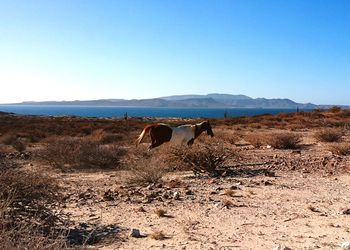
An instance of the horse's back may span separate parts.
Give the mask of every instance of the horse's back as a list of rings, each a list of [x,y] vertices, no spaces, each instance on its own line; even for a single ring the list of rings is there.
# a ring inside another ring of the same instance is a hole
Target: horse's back
[[[153,125],[153,127],[151,131],[151,136],[153,136],[156,140],[165,142],[170,141],[171,137],[172,139],[172,134],[173,132],[171,127],[165,124],[155,124],[157,125]]]
[[[194,137],[194,130],[193,126],[189,125],[181,125],[183,126],[173,127],[172,128],[173,131],[171,141],[172,142],[177,144],[186,143]]]

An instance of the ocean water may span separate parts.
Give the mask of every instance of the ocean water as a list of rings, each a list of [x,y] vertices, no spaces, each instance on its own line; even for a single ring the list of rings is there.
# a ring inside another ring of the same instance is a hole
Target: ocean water
[[[297,109],[279,109],[273,108],[269,109],[263,108],[180,108],[158,107],[128,107],[94,106],[77,106],[47,105],[43,106],[39,105],[0,105],[0,111],[11,112],[18,114],[35,115],[65,116],[70,115],[86,117],[123,117],[126,112],[129,117],[155,117],[170,118],[174,117],[183,118],[223,118],[226,112],[227,117],[251,116],[265,114],[276,114],[284,112],[295,112]],[[306,112],[310,110],[302,110]]]

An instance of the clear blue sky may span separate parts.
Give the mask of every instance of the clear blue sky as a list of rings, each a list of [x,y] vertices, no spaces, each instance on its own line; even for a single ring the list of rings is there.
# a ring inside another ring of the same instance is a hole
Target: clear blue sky
[[[350,104],[350,0],[207,0],[161,0],[157,1],[149,0],[55,0],[0,0],[0,103],[30,100],[63,100],[111,98],[149,98],[177,94],[193,94],[220,93],[245,94],[252,97],[289,98],[299,102],[312,102],[318,104]]]

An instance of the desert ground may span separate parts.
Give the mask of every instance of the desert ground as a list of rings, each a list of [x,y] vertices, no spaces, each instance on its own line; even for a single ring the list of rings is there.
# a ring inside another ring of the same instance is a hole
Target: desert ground
[[[145,125],[160,122],[175,125],[200,123],[203,119],[107,118],[27,116],[2,113],[0,118],[0,249],[226,249],[345,249],[350,237],[350,111],[334,107],[330,110],[250,117],[245,117],[210,120],[215,137],[211,138],[204,133],[189,147],[164,144],[148,152],[149,137],[136,148],[134,142]]]

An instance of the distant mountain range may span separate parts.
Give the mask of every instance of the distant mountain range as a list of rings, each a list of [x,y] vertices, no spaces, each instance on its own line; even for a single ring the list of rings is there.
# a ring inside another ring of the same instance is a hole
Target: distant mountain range
[[[156,98],[148,99],[134,99],[130,100],[122,99],[106,99],[82,101],[56,101],[34,102],[27,102],[17,103],[17,105],[82,105],[105,106],[125,106],[148,107],[211,107],[244,108],[292,108],[309,109],[329,107],[324,105],[321,106],[310,103],[297,103],[289,99],[279,99],[253,98],[243,95],[219,94],[209,94],[205,95],[176,95]]]

